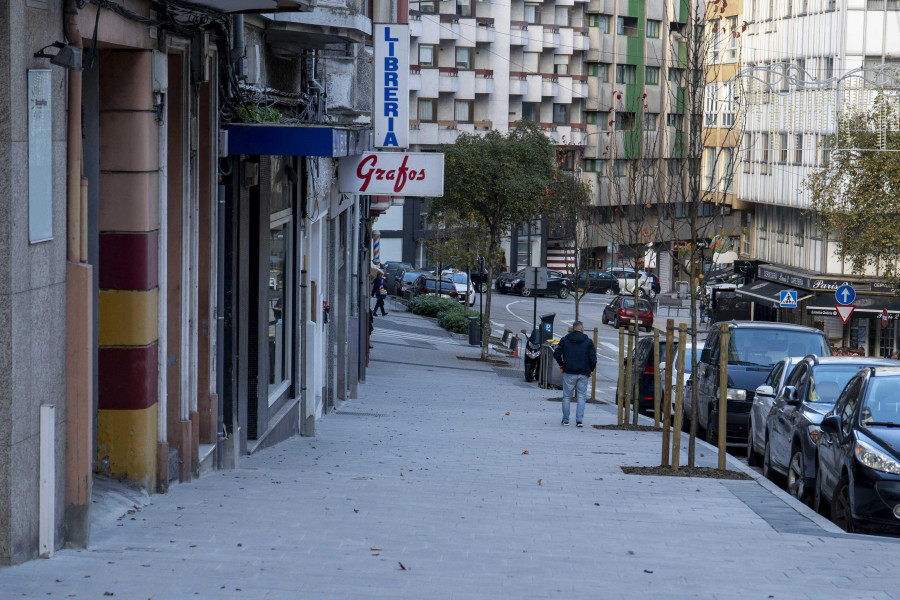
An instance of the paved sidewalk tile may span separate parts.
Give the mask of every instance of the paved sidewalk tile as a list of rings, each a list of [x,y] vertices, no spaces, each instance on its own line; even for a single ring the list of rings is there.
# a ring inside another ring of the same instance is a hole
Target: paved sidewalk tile
[[[614,406],[588,404],[584,429],[560,426],[560,404],[546,400],[558,393],[498,375],[490,365],[457,359],[478,351],[462,345],[404,346],[376,342],[372,362],[359,396],[319,421],[316,438],[295,438],[243,460],[239,469],[216,473],[152,497],[151,505],[95,534],[89,551],[63,550],[51,558],[0,570],[0,598],[257,599],[439,598],[444,599],[548,598],[761,599],[896,598],[896,543],[878,538],[837,535],[783,496],[755,481],[743,482],[624,475],[622,465],[651,465],[659,462],[659,434],[594,430],[588,425],[615,421]],[[432,327],[403,315],[410,334]],[[716,454],[707,447],[698,463],[714,467]]]

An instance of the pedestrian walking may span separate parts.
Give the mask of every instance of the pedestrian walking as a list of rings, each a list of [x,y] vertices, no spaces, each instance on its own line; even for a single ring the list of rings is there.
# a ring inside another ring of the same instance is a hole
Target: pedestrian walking
[[[372,296],[376,298],[376,303],[372,313],[374,317],[380,308],[383,317],[388,314],[385,309],[384,302],[388,294],[385,285],[385,281],[383,273],[379,272],[373,283]]]
[[[572,327],[573,331],[561,339],[554,353],[554,358],[559,365],[563,375],[562,425],[568,425],[570,416],[570,400],[573,389],[577,392],[576,426],[582,428],[589,377],[596,367],[597,359],[597,354],[592,340],[584,334],[584,327],[582,321],[575,321]]]

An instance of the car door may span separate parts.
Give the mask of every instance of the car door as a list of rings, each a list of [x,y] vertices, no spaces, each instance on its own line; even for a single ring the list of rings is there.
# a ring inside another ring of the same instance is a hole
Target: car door
[[[841,458],[842,448],[852,436],[850,435],[855,414],[861,394],[863,378],[858,375],[851,380],[841,393],[832,413],[841,417],[841,431],[836,434],[822,432],[817,448],[819,461],[818,468],[818,476],[821,480],[822,489],[825,493],[826,498],[832,498],[834,488],[841,476]]]
[[[771,414],[769,436],[770,449],[772,462],[781,470],[786,469],[790,460],[791,446],[791,436],[793,429],[792,423],[798,408],[787,403],[785,394],[788,387],[793,386],[796,390],[799,398],[803,390],[810,371],[807,362],[801,362],[793,370],[787,379],[785,385],[777,396]]]
[[[613,324],[615,323],[616,315],[621,301],[621,297],[616,297],[604,308],[604,312],[608,321]]]
[[[756,394],[750,415],[751,427],[754,439],[753,441],[757,450],[762,449],[764,444],[765,436],[766,418],[774,402],[774,397],[762,395]],[[786,360],[782,360],[775,365],[763,384],[771,387],[776,393],[784,371],[786,367]]]
[[[695,374],[694,383],[697,387],[698,406],[697,407],[698,423],[703,429],[708,426],[707,419],[709,410],[708,405],[712,396],[717,397],[716,388],[716,380],[718,376],[719,338],[718,332],[713,332],[708,336],[706,347],[710,348],[708,362],[701,362],[698,366],[699,373]]]

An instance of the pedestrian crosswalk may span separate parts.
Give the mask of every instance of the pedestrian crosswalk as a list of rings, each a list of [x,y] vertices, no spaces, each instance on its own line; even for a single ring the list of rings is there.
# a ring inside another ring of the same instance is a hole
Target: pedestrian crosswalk
[[[466,345],[463,341],[447,336],[434,335],[434,336],[387,329],[380,329],[376,328],[371,335],[374,341],[380,338],[384,339],[399,340],[437,344]]]

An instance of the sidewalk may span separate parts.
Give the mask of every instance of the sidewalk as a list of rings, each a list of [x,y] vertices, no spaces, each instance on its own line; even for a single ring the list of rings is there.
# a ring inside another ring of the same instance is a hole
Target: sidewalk
[[[560,392],[540,389],[509,369],[456,358],[478,353],[419,317],[393,312],[376,320],[371,365],[359,399],[347,402],[317,425],[317,438],[296,438],[242,460],[240,468],[172,487],[167,495],[152,496],[152,505],[95,534],[90,551],[59,551],[54,558],[0,570],[0,598],[255,599],[456,598],[710,598],[891,598],[897,596],[895,540],[845,535],[768,483],[623,475],[620,466],[658,464],[660,434],[601,431],[589,425],[615,421],[614,405],[587,405],[586,428],[560,427],[560,404],[546,400]],[[716,466],[715,451],[699,442],[700,466]],[[604,385],[600,399],[613,399]]]

